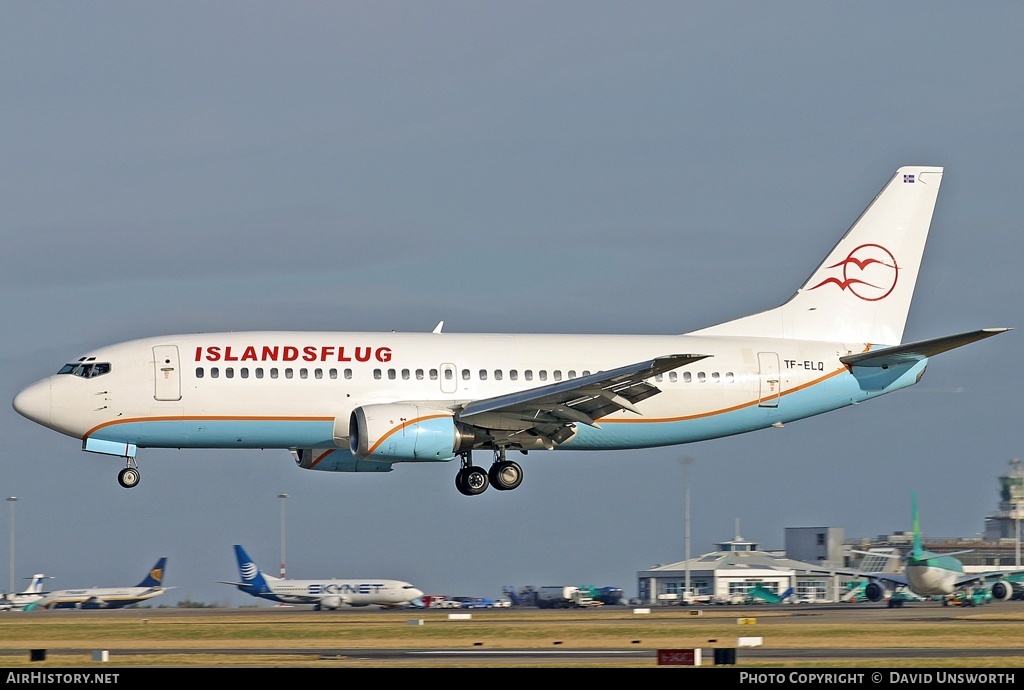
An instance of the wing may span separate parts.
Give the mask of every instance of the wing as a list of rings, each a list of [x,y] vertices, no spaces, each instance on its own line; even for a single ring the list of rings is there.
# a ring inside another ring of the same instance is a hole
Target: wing
[[[696,354],[672,354],[585,376],[496,397],[469,402],[457,414],[458,419],[467,424],[489,429],[500,429],[510,433],[510,438],[519,433],[528,433],[545,439],[545,444],[550,448],[572,437],[572,425],[579,422],[599,429],[598,419],[624,409],[641,415],[635,404],[660,392],[659,388],[646,381],[654,376],[711,356]]]
[[[910,587],[908,579],[904,575],[897,573],[879,572],[875,572],[846,569],[824,568],[820,569],[812,568],[810,569],[799,569],[800,572],[812,573],[816,574],[839,575],[861,578],[884,583],[888,585],[887,589],[894,589],[899,586]]]
[[[1010,570],[990,571],[979,573],[967,573],[958,577],[955,583],[957,587],[972,585],[981,583],[990,580],[998,580],[1006,578],[1008,576],[1024,573],[1024,570],[1019,569],[1015,570]]]
[[[946,351],[959,347],[1011,330],[1010,328],[989,328],[975,331],[894,346],[868,352],[848,355],[840,357],[840,361],[850,366],[875,367],[885,367],[913,363]]]

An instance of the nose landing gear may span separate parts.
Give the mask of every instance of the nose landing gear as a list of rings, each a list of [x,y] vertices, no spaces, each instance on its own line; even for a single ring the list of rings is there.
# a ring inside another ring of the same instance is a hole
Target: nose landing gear
[[[124,488],[132,488],[138,485],[141,478],[135,458],[130,456],[125,458],[126,462],[126,467],[119,472],[118,477],[118,483]]]

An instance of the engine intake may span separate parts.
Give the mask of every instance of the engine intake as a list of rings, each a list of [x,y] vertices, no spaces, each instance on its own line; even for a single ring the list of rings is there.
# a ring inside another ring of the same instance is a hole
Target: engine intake
[[[464,450],[471,449],[475,439],[472,428],[456,423],[450,410],[426,408],[415,405],[391,403],[358,407],[350,414],[349,433],[349,443],[352,454],[359,459],[370,458],[387,462],[448,461]]]
[[[1005,601],[1011,599],[1013,594],[1013,588],[1012,584],[1003,580],[998,580],[991,585],[990,591],[994,600]]]
[[[865,586],[864,593],[866,598],[872,602],[880,602],[887,598],[888,592],[882,584],[875,582],[870,582]]]

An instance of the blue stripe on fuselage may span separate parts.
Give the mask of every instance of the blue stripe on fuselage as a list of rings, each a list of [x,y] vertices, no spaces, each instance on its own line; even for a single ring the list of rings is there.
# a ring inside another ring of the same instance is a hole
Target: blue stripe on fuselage
[[[578,424],[577,436],[557,448],[571,450],[616,450],[681,444],[747,432],[816,415],[870,399],[915,384],[926,367],[927,359],[913,364],[887,368],[866,367],[828,377],[808,387],[784,392],[777,407],[759,407],[756,400],[741,408],[689,417],[646,420],[642,417],[600,420],[601,429]],[[196,448],[334,448],[334,420],[190,418],[176,419],[167,417],[156,420],[137,419],[103,426],[91,438],[134,444],[141,447]]]

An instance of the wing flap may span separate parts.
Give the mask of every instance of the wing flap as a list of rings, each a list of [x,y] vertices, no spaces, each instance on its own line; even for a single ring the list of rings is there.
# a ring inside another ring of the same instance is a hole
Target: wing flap
[[[586,376],[500,396],[468,403],[458,414],[459,420],[472,424],[474,418],[491,412],[518,416],[526,422],[547,420],[553,423],[576,421],[591,425],[600,418],[621,410],[627,410],[639,414],[634,404],[661,391],[645,379],[711,356],[695,354],[673,354]]]

